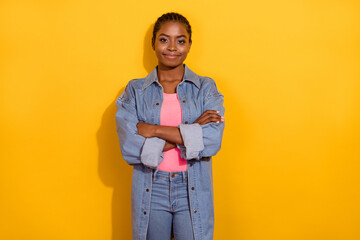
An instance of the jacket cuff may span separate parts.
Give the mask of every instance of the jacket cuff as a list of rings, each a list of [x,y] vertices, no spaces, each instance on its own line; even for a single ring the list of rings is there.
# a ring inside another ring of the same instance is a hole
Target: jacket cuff
[[[140,158],[142,163],[147,167],[156,169],[161,161],[163,156],[163,149],[165,144],[165,140],[155,137],[151,137],[153,138],[146,138],[146,139],[143,146]]]
[[[180,131],[184,144],[184,146],[178,146],[181,152],[181,156],[182,158],[187,160],[192,159],[199,159],[199,154],[204,148],[202,127],[197,123],[193,124],[180,124],[179,127]]]

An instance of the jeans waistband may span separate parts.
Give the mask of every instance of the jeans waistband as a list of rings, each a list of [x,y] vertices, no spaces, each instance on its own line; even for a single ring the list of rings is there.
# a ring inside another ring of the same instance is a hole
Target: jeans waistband
[[[153,180],[156,181],[156,179],[160,178],[165,179],[171,181],[177,181],[181,179],[182,179],[183,183],[184,183],[187,181],[188,173],[187,171],[182,171],[168,172],[160,170],[153,170]]]

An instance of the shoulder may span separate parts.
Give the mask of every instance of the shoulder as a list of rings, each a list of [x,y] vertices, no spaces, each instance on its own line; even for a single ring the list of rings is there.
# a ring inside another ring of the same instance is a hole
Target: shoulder
[[[204,76],[202,76],[198,75],[200,84],[200,87],[205,87],[216,84],[214,79],[210,77]]]
[[[118,97],[117,102],[128,103],[132,101],[135,98],[137,90],[138,91],[142,88],[145,78],[139,78],[137,79],[132,79],[128,82],[120,96]]]
[[[215,81],[211,77],[200,75],[196,73],[192,70],[185,64],[185,74],[184,78],[191,82],[198,88],[199,88],[200,92],[204,91],[213,90],[217,90]]]
[[[143,87],[145,80],[145,78],[138,78],[136,79],[132,79],[128,82],[127,87],[134,89],[141,89]]]
[[[198,75],[199,79],[200,91],[204,91],[206,97],[207,96],[222,95],[219,91],[216,84],[215,80],[213,78],[205,76],[202,76]]]
[[[131,79],[127,84],[125,88],[124,92],[126,92],[130,95],[132,95],[134,96],[136,92],[142,91],[144,84],[146,78],[138,78],[136,79]]]

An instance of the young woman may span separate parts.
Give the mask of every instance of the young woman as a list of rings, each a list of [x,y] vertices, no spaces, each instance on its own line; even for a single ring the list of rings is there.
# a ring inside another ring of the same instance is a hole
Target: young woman
[[[213,188],[212,179],[212,157],[220,150],[224,126],[224,118],[223,95],[219,92],[213,79],[197,75],[192,71],[184,63],[192,43],[191,36],[191,26],[185,17],[176,13],[166,13],[157,19],[153,30],[152,47],[158,59],[158,65],[146,78],[134,79],[130,81],[116,103],[118,110],[116,114],[116,122],[122,155],[125,161],[133,167],[131,206],[132,218],[132,233],[133,239],[166,240],[171,239],[172,232],[176,240],[207,240],[213,238],[214,220]]]

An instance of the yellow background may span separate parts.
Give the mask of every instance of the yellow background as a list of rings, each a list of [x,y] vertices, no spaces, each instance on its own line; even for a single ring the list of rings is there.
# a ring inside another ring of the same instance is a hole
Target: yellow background
[[[0,240],[107,240],[130,239],[130,186],[132,169],[121,157],[115,126],[115,101],[129,80],[133,78],[145,77],[156,65],[156,59],[150,47],[152,25],[161,14],[170,11],[177,11],[188,17],[193,29],[193,45],[186,62],[197,74],[214,78],[220,91],[225,95],[226,123],[222,149],[213,160],[216,220],[215,239],[266,240],[360,240],[360,2],[355,0],[283,0],[227,1],[205,0],[199,1],[125,0],[88,1],[2,0],[0,4],[0,109],[1,114],[0,185]]]

